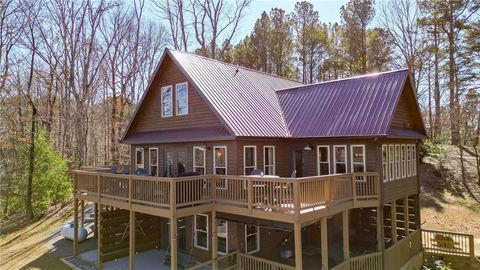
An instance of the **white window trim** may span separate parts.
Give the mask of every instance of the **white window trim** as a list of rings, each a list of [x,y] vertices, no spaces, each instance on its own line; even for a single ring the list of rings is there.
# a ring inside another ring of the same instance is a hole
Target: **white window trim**
[[[189,107],[188,90],[188,82],[183,82],[175,85],[175,115],[179,116],[188,115],[189,111]],[[178,86],[180,85],[186,85],[186,113],[180,114],[179,115],[178,108],[178,100],[179,102],[178,95]]]
[[[216,172],[216,168],[225,168],[225,175],[228,175],[228,159],[227,150],[227,146],[214,146],[213,149],[213,173],[215,176]],[[216,149],[220,149],[223,148],[225,149],[225,167],[218,167],[216,166],[216,162],[215,155]]]
[[[205,176],[206,174],[206,149],[204,147],[198,146],[194,146],[193,149],[193,158],[192,162],[193,166],[193,171],[196,171],[196,168],[203,168],[204,174]],[[196,158],[195,151],[197,149],[203,152],[203,160],[204,162],[203,166],[198,166],[195,162]]]
[[[264,174],[265,174],[267,166],[273,168],[273,174],[271,175],[276,175],[276,163],[275,150],[275,146],[271,145],[265,145],[263,148],[263,154]],[[273,165],[266,165],[266,158],[265,160],[266,155],[265,155],[267,147],[268,148],[272,148],[273,150],[273,155],[272,157],[273,161]]]
[[[414,144],[412,144],[412,176],[416,176],[417,174],[417,170],[416,153],[416,145]]]
[[[144,169],[145,165],[145,152],[143,148],[141,147],[136,147],[135,150],[135,168],[138,169]],[[142,163],[140,164],[138,163],[138,159],[137,152],[140,152],[138,151],[142,152]]]
[[[404,178],[406,177],[406,159],[407,161],[406,154],[406,146],[407,145],[403,144],[401,146],[401,177]]]
[[[152,169],[151,171],[152,166],[156,166],[157,170],[157,172],[155,176],[158,176],[159,174],[159,151],[158,147],[153,147],[155,148],[149,148],[149,173],[151,174]],[[154,151],[155,149],[157,157],[157,161],[155,165],[152,165],[152,161],[151,163],[152,157],[151,153],[153,149]]]
[[[362,162],[363,168],[363,172],[366,172],[366,150],[365,145],[350,145],[350,149],[351,167],[351,171],[353,174],[354,170],[354,165],[357,164],[361,164],[357,162],[355,163],[354,164],[353,153],[353,148],[356,147],[361,147],[363,152],[363,158]]]
[[[338,162],[340,163],[344,163],[345,165],[345,173],[348,173],[348,166],[347,157],[348,155],[347,150],[347,146],[345,145],[334,145],[333,147],[333,151],[334,169],[334,174],[337,174],[337,170],[336,165],[337,165],[336,152],[336,148],[344,148],[345,152],[345,161],[343,162]]]
[[[197,248],[209,251],[209,246],[210,240],[209,242],[210,237],[209,230],[209,216],[205,214],[195,214],[194,219],[194,229],[195,233],[194,246]],[[197,238],[197,231],[203,232],[205,231],[199,230],[197,228],[197,216],[202,216],[206,217],[206,227],[207,241],[207,245],[206,247],[200,246],[198,245]]]
[[[401,147],[399,144],[395,144],[394,148],[395,148],[394,158],[395,160],[395,175],[396,179],[400,179],[402,178],[401,173]]]
[[[389,178],[389,170],[388,165],[389,167],[388,160],[388,145],[383,143],[381,152],[382,160],[382,168],[383,178],[383,182],[388,182]],[[385,167],[385,171],[383,171],[383,166]],[[385,156],[384,154],[385,152]]]
[[[411,177],[412,176],[411,173],[411,156],[412,152],[411,149],[411,145],[409,144],[407,144],[407,158],[406,162],[407,166],[407,174],[406,172],[407,177]]]
[[[245,173],[247,168],[250,168],[257,169],[257,149],[255,145],[245,145],[243,148],[243,171],[244,175],[246,175]],[[254,150],[254,164],[253,166],[249,166],[247,167],[245,161],[246,153],[246,149],[248,148],[253,148]]]
[[[161,116],[162,118],[171,117],[173,116],[173,89],[172,85],[168,85],[168,86],[161,87]],[[170,96],[170,104],[171,112],[169,115],[165,115],[164,112],[164,91],[169,88],[170,88],[171,93]]]
[[[319,152],[320,148],[327,148],[327,162],[326,162],[328,164],[328,175],[331,174],[331,170],[330,153],[330,146],[328,145],[317,145],[317,176],[320,176],[320,156]],[[326,163],[324,162],[322,162],[322,163]]]
[[[247,254],[251,254],[260,251],[260,233],[259,226],[255,226],[256,229],[255,236],[256,234],[256,239],[257,247],[255,250],[248,252],[247,249],[247,237],[250,236],[254,235],[254,234],[247,234],[247,227],[250,225],[245,224],[244,226],[245,234],[244,232],[245,249],[245,253]]]
[[[389,178],[387,178],[391,181],[394,181],[395,179],[395,145],[391,144],[388,144],[388,162],[389,174]],[[393,148],[393,154],[390,153]],[[391,172],[390,170],[391,168]],[[394,158],[391,158],[392,157]]]
[[[229,240],[228,233],[228,221],[223,219],[219,219],[219,220],[223,220],[225,221],[226,231],[226,237],[225,235],[226,243],[226,252],[222,252],[218,250],[218,242],[217,245],[217,254],[224,255],[228,254],[228,238]],[[218,234],[218,225],[216,225],[217,227],[217,238],[223,238],[225,237],[220,237]],[[216,239],[217,241],[219,240],[217,239]]]

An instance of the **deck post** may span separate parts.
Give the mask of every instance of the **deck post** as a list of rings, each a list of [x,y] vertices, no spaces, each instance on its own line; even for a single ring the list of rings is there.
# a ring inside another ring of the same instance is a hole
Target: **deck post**
[[[136,260],[135,240],[136,225],[135,212],[131,210],[130,209],[129,232],[129,270],[135,270],[136,263],[135,258]]]
[[[396,200],[394,200],[391,204],[391,229],[392,241],[393,243],[397,243],[397,234],[396,209]]]
[[[404,217],[404,230],[405,236],[408,236],[409,234],[409,217],[408,200],[408,196],[403,199]]]
[[[321,244],[322,264],[322,268],[320,269],[324,270],[329,269],[328,262],[328,253],[327,224],[327,217],[325,216],[321,218]]]
[[[350,256],[349,239],[349,210],[347,209],[342,212],[342,216],[343,234],[343,249],[344,261],[348,260]]]
[[[80,212],[81,210],[80,215],[81,213],[80,226],[83,227],[84,227],[85,215],[85,201],[83,200],[81,200],[81,205]]]
[[[211,226],[211,230],[212,234],[211,238],[212,246],[211,244],[212,250],[211,248],[212,256],[212,269],[214,270],[218,269],[217,254],[218,247],[217,228],[216,211],[212,211],[211,214],[212,223]]]
[[[98,236],[98,203],[94,203],[94,238],[97,238]]]
[[[177,218],[174,216],[170,218],[170,251],[171,265],[170,269],[177,269],[177,238],[176,240],[177,234]]]
[[[73,247],[73,256],[78,256],[78,230],[79,226],[78,221],[78,202],[79,200],[75,198],[74,201],[74,228]]]
[[[356,180],[356,176],[353,172],[352,174],[350,174],[351,179],[352,193],[353,201],[353,205],[356,206],[357,204],[357,193]],[[367,176],[362,176],[365,177]]]
[[[301,227],[301,223],[299,222],[295,222],[294,225],[294,235],[295,255],[295,269],[299,270],[303,269],[302,252],[302,242]]]
[[[97,222],[98,226],[97,231],[98,229],[97,246],[97,267],[98,269],[102,269],[103,264],[102,261],[102,245],[101,223],[101,219],[102,207],[100,203],[98,205],[98,220]]]
[[[377,250],[382,252],[383,248],[382,232],[383,228],[382,223],[383,216],[380,212],[384,209],[380,206],[376,208],[376,223],[377,229],[376,233],[377,243]]]

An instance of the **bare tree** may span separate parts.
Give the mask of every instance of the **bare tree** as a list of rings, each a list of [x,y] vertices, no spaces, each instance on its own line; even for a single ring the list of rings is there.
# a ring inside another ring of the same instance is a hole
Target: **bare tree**
[[[174,48],[178,50],[188,51],[188,30],[186,20],[186,8],[184,0],[155,0],[151,3],[153,3],[159,13],[160,17],[168,22],[170,29],[171,38]]]

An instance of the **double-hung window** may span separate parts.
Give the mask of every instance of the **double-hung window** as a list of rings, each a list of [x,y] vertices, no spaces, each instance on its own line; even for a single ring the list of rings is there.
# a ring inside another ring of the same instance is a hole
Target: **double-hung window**
[[[400,149],[400,145],[395,145],[395,167],[396,179],[401,179],[401,158],[400,160],[401,154]]]
[[[403,144],[401,146],[401,177],[404,178],[406,177],[406,146],[407,145]]]
[[[382,165],[383,181],[386,182],[388,181],[388,146],[386,145],[382,145]]]
[[[351,171],[354,172],[364,172],[366,171],[365,158],[365,146],[363,145],[351,145],[351,159],[352,163],[351,166]]]
[[[213,173],[216,175],[227,175],[227,147],[225,146],[214,146],[213,149]],[[216,181],[216,187],[219,188],[226,188],[227,184],[226,180],[224,181],[218,180],[220,181]]]
[[[149,168],[149,172],[151,176],[158,176],[158,148],[149,148],[149,164],[150,164]]]
[[[187,115],[188,113],[188,86],[187,82],[183,82],[185,83],[180,83],[176,85],[176,115]]]
[[[210,249],[209,248],[209,234],[208,229],[209,231],[208,215],[202,214],[195,214],[195,247],[206,250]]]
[[[139,147],[135,149],[135,159],[136,169],[144,169],[144,149]]]
[[[273,146],[264,146],[264,174],[267,175],[275,175],[275,147]]]
[[[205,171],[206,165],[205,167],[206,152],[204,147],[195,146],[194,148],[193,146],[193,170],[198,173],[202,175],[205,175],[206,173],[206,169]]]
[[[224,255],[228,253],[228,224],[226,220],[221,219],[217,219],[217,252],[220,254]]]
[[[256,146],[244,146],[244,175],[250,175],[256,168]]]
[[[412,175],[415,176],[417,172],[416,171],[417,168],[415,167],[417,166],[416,159],[416,150],[415,145],[412,145],[412,166],[411,164],[412,168]]]
[[[407,169],[407,177],[410,177],[411,175],[411,146],[409,145],[406,146],[407,150],[407,159],[406,163]]]
[[[327,145],[320,145],[318,146],[317,147],[317,170],[318,168],[317,174],[320,175],[326,175],[330,174],[330,155],[329,146]]]
[[[173,112],[172,107],[172,86],[166,86],[161,88],[161,103],[162,107],[161,116],[164,117],[168,117],[172,116]]]
[[[345,145],[335,145],[334,148],[334,173],[336,174],[347,173],[346,156],[347,149]]]
[[[245,252],[246,254],[250,254],[256,252],[260,250],[260,241],[259,226],[245,225]]]
[[[390,181],[395,180],[395,154],[394,145],[388,145],[389,150],[388,155],[388,161],[389,167],[388,165],[389,173],[389,179]]]

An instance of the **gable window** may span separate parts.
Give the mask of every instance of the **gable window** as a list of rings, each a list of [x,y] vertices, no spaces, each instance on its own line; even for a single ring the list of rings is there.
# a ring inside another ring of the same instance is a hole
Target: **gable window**
[[[395,145],[395,167],[396,179],[400,179],[402,178],[401,175],[401,156],[400,145]]]
[[[188,85],[185,81],[184,83],[180,83],[176,85],[176,115],[187,115],[188,113]]]
[[[346,173],[346,147],[344,144],[343,146],[339,145],[335,145],[334,148],[334,172],[335,174]]]
[[[388,146],[386,145],[382,145],[382,167],[383,181],[386,182],[388,181]]]
[[[254,171],[256,168],[256,146],[244,146],[244,175],[250,175],[252,171]]]
[[[135,152],[136,160],[135,158],[136,169],[144,169],[144,149],[142,148],[136,148]]]
[[[226,220],[221,219],[217,219],[217,248],[217,252],[220,254],[224,255],[228,253],[228,224]]]
[[[245,225],[245,252],[246,254],[250,254],[256,252],[260,250],[260,239],[259,226]]]
[[[194,171],[202,175],[205,175],[206,172],[205,167],[205,160],[206,152],[204,147],[203,147],[195,146],[197,147],[193,147],[193,171]]]
[[[406,176],[406,147],[403,143],[401,146],[401,174],[402,178],[405,178]]]
[[[275,175],[275,147],[273,146],[264,146],[264,174],[267,175]]]
[[[366,168],[365,161],[365,146],[363,145],[351,145],[351,159],[352,163],[351,166],[352,172],[365,172]]]
[[[202,214],[195,214],[195,242],[194,240],[195,247],[206,250],[208,250],[209,246],[209,238],[208,225],[209,227],[208,220],[208,215]]]
[[[168,117],[172,116],[173,112],[172,111],[172,86],[166,86],[161,88],[161,99],[162,109],[161,116],[164,117]]]
[[[150,148],[149,151],[149,165],[150,163],[149,170],[150,176],[158,176],[158,148]]]
[[[390,181],[395,180],[395,167],[394,160],[395,154],[394,145],[388,145],[389,150],[388,153],[388,161],[389,179]]]
[[[329,150],[329,146],[325,145],[319,145],[321,146],[317,146],[317,163],[318,161],[317,167],[318,171],[317,174],[320,175],[326,175],[330,174],[330,160],[329,156],[330,156]]]

